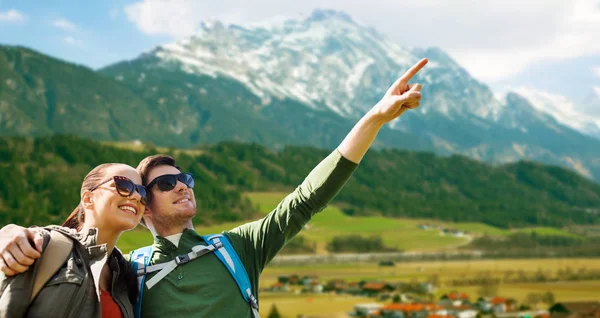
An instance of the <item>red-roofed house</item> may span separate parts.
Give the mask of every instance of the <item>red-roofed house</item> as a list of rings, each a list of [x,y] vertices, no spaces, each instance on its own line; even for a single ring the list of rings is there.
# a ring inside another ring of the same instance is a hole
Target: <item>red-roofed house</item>
[[[446,300],[450,302],[451,302],[452,306],[458,307],[464,304],[469,304],[470,302],[470,297],[465,293],[453,292],[455,293],[452,293],[446,294],[441,297],[441,300]]]
[[[382,282],[369,282],[362,285],[362,293],[368,296],[375,296],[380,293],[386,292],[390,292],[394,290],[394,288],[392,285]]]
[[[288,292],[289,290],[288,285],[281,282],[277,282],[273,284],[268,290],[275,292]]]

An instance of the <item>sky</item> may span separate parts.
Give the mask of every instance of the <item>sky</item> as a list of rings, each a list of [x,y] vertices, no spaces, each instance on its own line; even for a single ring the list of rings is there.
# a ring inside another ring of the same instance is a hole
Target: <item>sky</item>
[[[474,76],[498,92],[511,88],[532,89],[565,96],[574,101],[582,101],[600,89],[600,0],[518,0],[429,0],[407,1],[371,0],[367,1],[339,0],[222,0],[218,1],[198,0],[117,0],[87,1],[65,0],[0,0],[0,44],[22,45],[59,58],[96,69],[122,60],[134,58],[158,45],[168,43],[192,35],[202,21],[214,19],[229,23],[245,24],[283,16],[296,17],[309,14],[315,9],[332,9],[346,12],[356,21],[373,27],[398,44],[409,47],[439,47],[448,53]]]

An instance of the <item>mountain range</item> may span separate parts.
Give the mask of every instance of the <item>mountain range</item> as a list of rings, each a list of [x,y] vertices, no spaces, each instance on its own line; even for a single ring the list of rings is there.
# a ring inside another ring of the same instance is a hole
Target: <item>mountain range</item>
[[[565,166],[589,178],[600,180],[600,97],[600,92],[592,91],[585,104],[589,111],[585,119],[554,96],[523,87],[497,97],[485,83],[477,80],[440,48],[409,48],[393,42],[373,28],[358,23],[345,13],[318,9],[305,18],[283,19],[248,25],[225,24],[217,21],[203,23],[196,34],[180,41],[155,47],[132,60],[119,62],[97,70],[59,60],[22,47],[0,46],[0,134],[35,136],[59,133],[68,133],[101,140],[137,140],[162,146],[186,147],[229,140],[260,143],[276,149],[289,145],[307,145],[329,148],[335,147],[358,119],[376,103],[393,81],[420,58],[426,57],[431,61],[413,80],[423,84],[423,101],[418,109],[407,113],[380,132],[376,146],[431,151],[445,155],[460,153],[479,160],[497,163],[530,160]]]

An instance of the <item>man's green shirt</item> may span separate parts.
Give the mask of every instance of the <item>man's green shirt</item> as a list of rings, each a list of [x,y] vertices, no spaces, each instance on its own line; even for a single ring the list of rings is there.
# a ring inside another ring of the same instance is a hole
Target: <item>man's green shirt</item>
[[[314,214],[323,210],[331,199],[336,195],[358,166],[345,158],[336,150],[315,167],[298,188],[281,201],[275,209],[262,219],[242,225],[224,233],[229,239],[244,265],[249,276],[254,295],[258,297],[258,285],[260,273],[290,239],[298,233]],[[252,317],[251,308],[244,300],[234,280],[226,268],[212,252],[185,264],[179,266],[149,290],[144,285],[142,308],[142,317]],[[153,255],[151,264],[157,264],[173,260],[175,256],[190,252],[192,247],[198,245],[206,245],[200,234],[186,228],[181,237],[178,248],[166,238],[156,237],[153,246]],[[148,275],[146,281],[152,277],[154,273]]]

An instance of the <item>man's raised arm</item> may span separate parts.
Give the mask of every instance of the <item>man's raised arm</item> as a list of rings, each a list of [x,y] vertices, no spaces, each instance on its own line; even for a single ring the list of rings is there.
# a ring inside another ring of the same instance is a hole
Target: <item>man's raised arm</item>
[[[228,232],[232,241],[237,241],[237,246],[245,246],[243,253],[246,257],[246,267],[256,272],[248,274],[258,276],[264,267],[291,238],[296,235],[315,213],[319,212],[325,208],[331,199],[340,191],[372,144],[378,132],[385,124],[398,117],[408,109],[419,107],[421,96],[421,84],[408,84],[409,80],[427,63],[427,59],[423,59],[412,67],[391,86],[381,100],[366,114],[358,122],[341,143],[339,147],[313,169],[300,186],[282,200],[279,204],[271,213],[260,220],[242,225]]]

